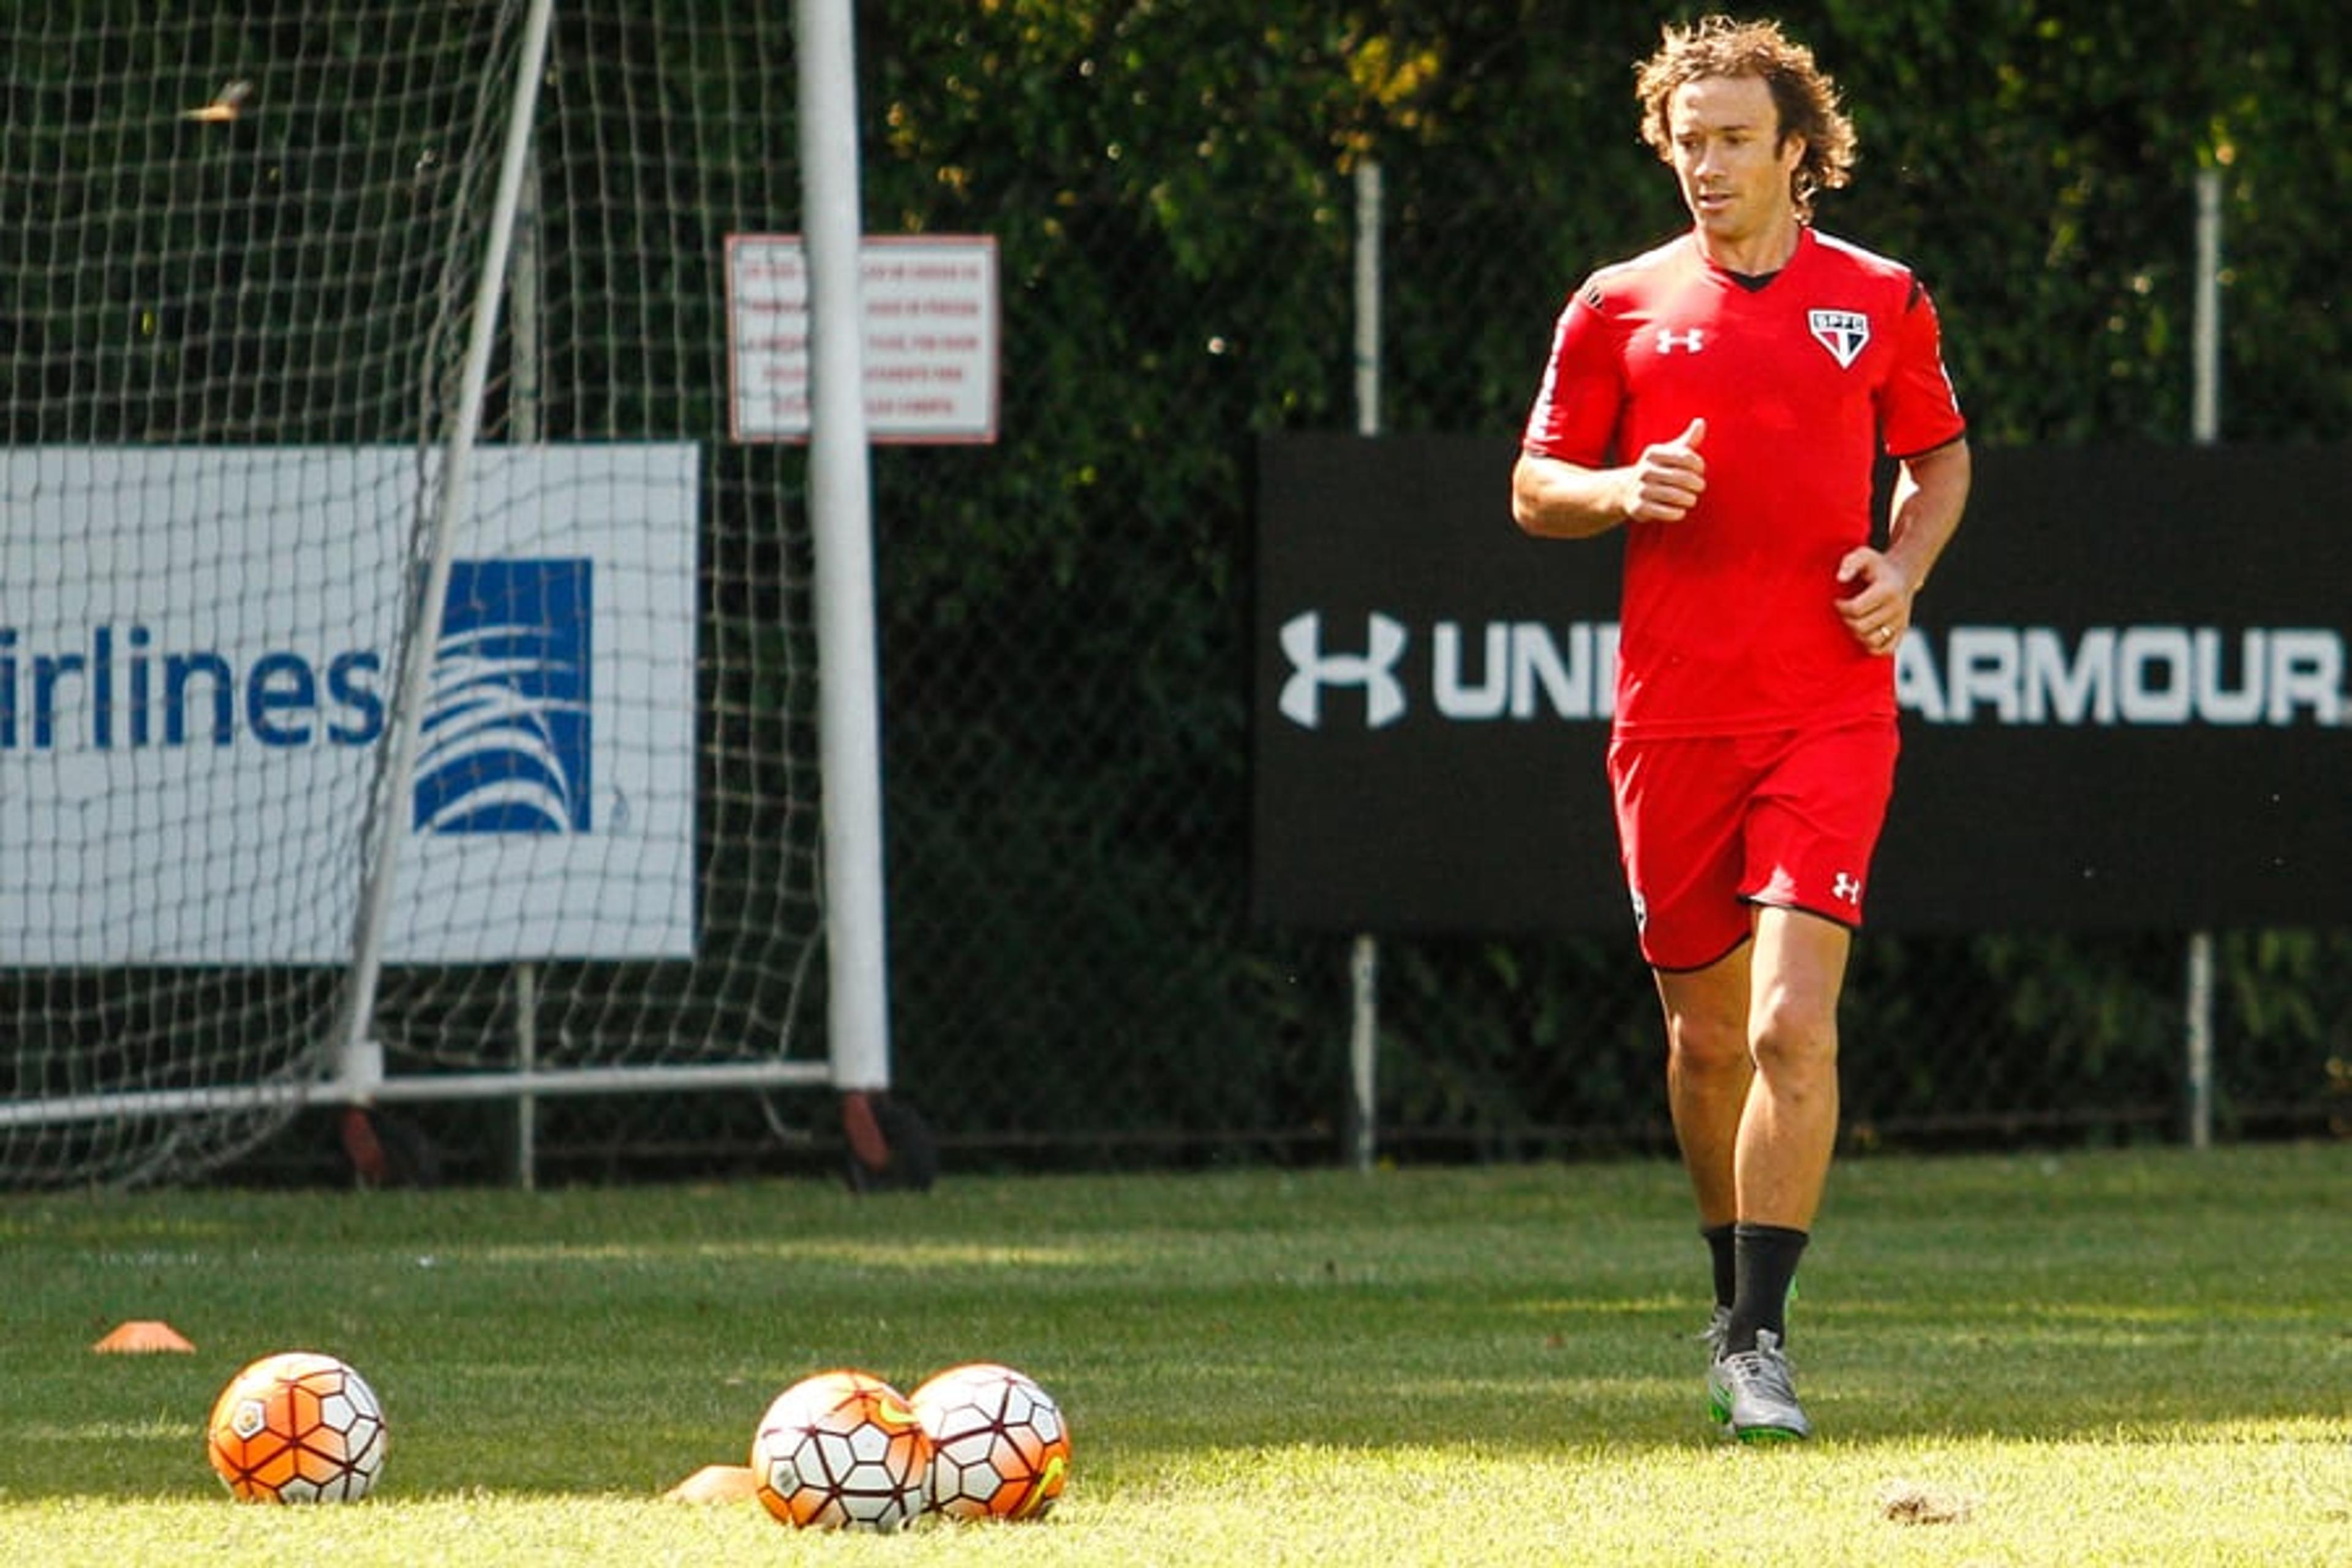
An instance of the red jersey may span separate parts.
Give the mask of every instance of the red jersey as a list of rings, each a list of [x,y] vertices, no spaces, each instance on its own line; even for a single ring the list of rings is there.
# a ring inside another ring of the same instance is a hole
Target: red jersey
[[[1709,261],[1693,234],[1591,275],[1559,315],[1549,364],[1523,436],[1526,451],[1593,468],[1622,464],[1705,418],[1706,490],[1680,521],[1628,524],[1616,691],[1615,732],[1632,738],[1751,733],[1895,715],[1893,663],[1861,647],[1835,612],[1840,559],[1872,540],[1872,471],[1879,454],[1913,458],[1957,439],[1966,428],[1943,364],[1933,302],[1906,267],[1803,226],[1790,261],[1758,288]]]

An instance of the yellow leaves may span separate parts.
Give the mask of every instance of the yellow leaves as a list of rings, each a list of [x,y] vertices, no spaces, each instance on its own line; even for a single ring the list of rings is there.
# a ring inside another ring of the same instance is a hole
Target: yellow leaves
[[[1414,47],[1384,36],[1374,36],[1359,41],[1348,55],[1349,77],[1372,104],[1388,112],[1394,124],[1410,129],[1419,124],[1423,116],[1415,101],[1439,77],[1444,66],[1443,50],[1433,46]]]
[[[1424,105],[1444,68],[1444,48],[1435,45],[1415,45],[1383,34],[1343,40],[1341,50],[1349,84],[1360,97],[1349,124],[1335,137],[1341,149],[1343,168],[1372,152],[1376,128],[1383,124],[1400,131],[1417,132],[1425,129],[1430,119]]]

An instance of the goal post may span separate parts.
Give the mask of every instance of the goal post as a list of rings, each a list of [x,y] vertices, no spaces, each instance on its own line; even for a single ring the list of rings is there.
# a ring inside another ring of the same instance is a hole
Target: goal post
[[[419,740],[436,675],[471,463],[480,433],[483,407],[529,154],[540,80],[544,72],[551,0],[530,0],[515,69],[513,93],[457,384],[447,414],[435,489],[422,535],[423,584],[409,603],[387,731],[380,749],[377,784],[371,795],[368,841],[332,1079],[344,1097],[364,1101],[380,1089],[384,1074],[382,1047],[371,1032],[405,834],[401,812],[415,784]],[[512,682],[502,682],[501,700],[520,699]]]
[[[725,440],[724,237],[788,225],[800,201],[774,69],[792,51],[774,7],[645,7],[515,0],[455,8],[354,0],[217,8],[159,23],[131,0],[98,0],[62,21],[0,22],[29,78],[7,164],[17,294],[0,594],[0,1186],[188,1180],[248,1154],[309,1106],[887,1088],[887,1036],[861,1044],[847,1072],[828,1050],[818,615],[803,451]],[[663,27],[697,27],[693,90],[664,90]],[[527,190],[532,244],[509,244]]]
[[[799,99],[803,109],[811,322],[812,424],[810,462],[819,637],[825,659],[820,673],[824,773],[829,784],[823,828],[834,905],[829,952],[829,993],[834,1007],[834,1059],[845,1089],[860,1096],[889,1088],[877,633],[874,610],[869,472],[863,368],[862,212],[850,0],[794,0]]]

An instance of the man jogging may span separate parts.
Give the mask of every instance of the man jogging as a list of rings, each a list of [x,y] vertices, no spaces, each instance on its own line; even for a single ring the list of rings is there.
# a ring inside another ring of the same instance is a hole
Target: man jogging
[[[1669,1107],[1715,1268],[1708,1403],[1717,1419],[1751,1443],[1811,1436],[1786,1359],[1788,1292],[1822,1196],[1838,1129],[1837,1005],[1892,784],[1897,745],[1892,657],[1964,506],[1971,471],[1963,420],[1943,366],[1935,307],[1909,268],[1812,228],[1812,197],[1847,183],[1854,136],[1832,82],[1777,24],[1717,18],[1672,28],[1636,75],[1644,137],[1674,171],[1694,226],[1655,250],[1593,273],[1563,310],[1513,477],[1514,516],[1528,534],[1570,540],[1626,529],[1616,706],[1608,763],[1622,852],[1643,956],[1654,971],[1665,1020]],[[1874,545],[1871,479],[1882,453],[1898,462],[1887,536]]]

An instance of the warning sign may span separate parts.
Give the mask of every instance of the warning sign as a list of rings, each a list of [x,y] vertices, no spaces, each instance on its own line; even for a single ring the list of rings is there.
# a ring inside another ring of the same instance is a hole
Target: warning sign
[[[862,247],[865,409],[871,439],[904,443],[985,443],[996,439],[1000,349],[996,248],[993,237],[964,236],[867,237]],[[806,440],[811,429],[811,351],[808,272],[800,236],[730,236],[727,241],[731,435],[742,442]]]

